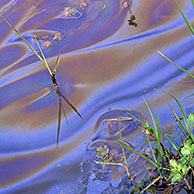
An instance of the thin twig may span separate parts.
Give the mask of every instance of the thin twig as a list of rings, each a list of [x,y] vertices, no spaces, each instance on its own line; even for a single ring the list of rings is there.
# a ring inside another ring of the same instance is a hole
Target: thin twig
[[[120,163],[108,162],[107,162],[93,161],[97,164],[101,164],[108,165],[112,165],[123,166],[125,169],[129,178],[130,180],[131,178],[131,177],[129,173],[128,167],[124,164]]]
[[[190,191],[192,190],[191,187],[185,177],[183,175],[183,178],[187,186]]]

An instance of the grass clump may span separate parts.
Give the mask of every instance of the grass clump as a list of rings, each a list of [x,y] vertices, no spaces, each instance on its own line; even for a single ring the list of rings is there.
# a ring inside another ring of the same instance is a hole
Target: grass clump
[[[131,181],[133,181],[129,171],[124,149],[130,150],[146,160],[154,166],[149,171],[152,176],[150,179],[152,180],[148,185],[144,186],[140,192],[141,194],[147,190],[151,190],[151,187],[153,187],[157,190],[158,185],[164,189],[168,188],[171,193],[178,185],[183,189],[187,190],[188,193],[192,193],[194,188],[193,186],[194,166],[194,142],[192,138],[192,132],[194,124],[194,113],[192,113],[187,117],[184,109],[181,102],[173,96],[172,96],[177,103],[179,107],[182,114],[182,119],[180,119],[172,108],[169,103],[169,107],[173,114],[177,119],[179,125],[180,135],[172,134],[165,133],[165,130],[161,128],[159,116],[158,115],[156,121],[148,103],[144,97],[144,100],[152,120],[152,123],[145,123],[130,113],[128,113],[130,117],[134,118],[142,124],[142,131],[145,133],[150,150],[150,154],[142,154],[127,143],[123,139],[119,123],[119,117],[117,118],[119,129],[120,135],[119,140],[111,136],[113,139],[121,145],[123,157],[123,162],[114,162],[109,149],[107,146],[101,146],[97,148],[97,157],[102,161],[94,161],[98,164],[123,166],[126,170],[128,176]],[[170,142],[170,146],[166,146],[168,140]],[[177,141],[179,142],[177,146]],[[178,130],[175,131],[178,133]]]
[[[113,138],[120,143],[122,147],[130,150],[143,158],[153,165],[155,169],[151,171],[157,172],[157,173],[150,184],[149,184],[138,193],[142,193],[150,189],[154,185],[156,186],[160,183],[164,189],[164,193],[168,190],[169,193],[173,193],[174,188],[178,186],[185,189],[189,193],[194,193],[194,137],[193,133],[194,123],[194,113],[190,113],[189,116],[186,115],[182,101],[178,100],[177,98],[170,94],[166,92],[162,91],[173,98],[178,106],[181,113],[181,118],[179,118],[172,107],[168,102],[168,106],[178,122],[179,126],[180,134],[182,135],[170,134],[164,133],[164,129],[161,130],[160,121],[159,116],[157,116],[157,120],[155,120],[149,105],[145,98],[144,99],[147,108],[151,117],[153,128],[150,123],[145,123],[140,120],[133,115],[129,113],[128,114],[135,119],[140,122],[143,126],[142,131],[145,132],[148,144],[151,151],[151,156],[144,155],[133,148],[129,145],[124,142],[120,132],[120,140]],[[162,53],[159,51],[157,51],[161,56],[174,65],[186,73],[194,79],[194,75],[189,72],[175,63]],[[194,36],[194,29],[191,24],[188,20],[178,2],[176,2],[178,8],[190,30]],[[128,174],[127,162],[125,158],[125,152],[123,152],[124,164],[123,164],[127,169]],[[165,145],[166,140],[170,142],[170,147]],[[183,99],[190,97],[194,95],[193,93]],[[192,0],[193,9],[194,7],[194,0]],[[154,146],[151,142],[155,142]],[[178,144],[175,142],[179,142]]]
[[[192,132],[193,126],[194,118],[192,113],[187,117],[183,108],[180,104],[182,104],[174,97],[173,97],[176,101],[182,113],[182,120],[186,123],[184,123],[178,118],[176,113],[172,108],[170,104],[168,104],[173,114],[177,119],[180,125],[180,129],[181,137],[173,134],[168,134],[163,131],[161,132],[159,117],[159,115],[156,123],[150,108],[146,100],[144,99],[148,110],[151,116],[152,120],[153,128],[148,123],[144,123],[140,121],[143,125],[143,130],[146,134],[149,146],[152,154],[151,159],[152,157],[152,162],[149,161],[150,160],[147,156],[143,158],[156,166],[159,176],[154,178],[153,182],[146,187],[142,192],[146,190],[155,183],[161,179],[163,187],[171,186],[172,188],[174,185],[174,183],[183,185],[182,180],[183,180],[189,192],[193,191],[194,161],[193,156],[194,158],[194,142],[192,138],[193,134]],[[165,141],[160,140],[165,138],[170,142],[171,146],[169,147],[165,146]],[[153,147],[150,140],[154,141],[157,146]],[[175,139],[182,143],[176,146]],[[129,113],[133,118],[137,119],[137,118]],[[174,151],[170,148],[173,147]],[[139,153],[136,154],[140,155]]]

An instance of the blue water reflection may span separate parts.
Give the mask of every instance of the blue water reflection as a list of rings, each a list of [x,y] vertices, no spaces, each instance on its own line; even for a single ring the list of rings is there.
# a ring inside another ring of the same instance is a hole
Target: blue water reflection
[[[62,92],[80,111],[84,119],[82,120],[65,104],[69,125],[63,118],[60,139],[60,147],[56,147],[58,108],[58,99],[46,68],[4,21],[0,19],[1,28],[0,37],[0,100],[0,194],[23,194],[38,193],[42,194],[65,193],[86,193],[92,192],[92,185],[98,184],[100,180],[93,182],[91,177],[98,171],[102,171],[101,167],[92,163],[96,152],[88,147],[105,140],[108,134],[114,135],[118,128],[105,127],[102,120],[115,119],[116,112],[127,118],[127,111],[135,114],[146,122],[150,120],[148,112],[145,107],[143,100],[143,95],[147,99],[154,113],[160,114],[162,124],[169,126],[169,132],[172,126],[171,115],[166,105],[166,101],[174,103],[169,97],[155,90],[157,88],[167,91],[178,97],[182,97],[192,92],[193,80],[159,56],[156,51],[160,50],[184,68],[192,72],[193,58],[193,39],[180,14],[174,1],[166,0],[133,2],[132,10],[137,19],[138,27],[128,26],[127,21],[129,14],[128,10],[122,7],[124,1],[120,0],[113,2],[109,0],[87,0],[87,4],[80,4],[84,0],[60,0],[56,1],[34,0],[30,1],[18,0],[0,1],[1,14],[13,25],[19,30],[33,48],[38,52],[38,48],[33,37],[38,37],[41,46],[52,68],[59,52],[61,56],[60,64],[56,76]],[[128,126],[123,134],[126,141],[139,150],[144,147],[144,137],[138,124],[133,121],[123,124]],[[109,183],[117,185],[125,173],[122,169],[107,169],[107,182],[102,183],[104,190],[109,187]],[[138,158],[136,162],[141,164],[142,168],[136,170],[140,180],[145,175],[144,168],[145,162]],[[193,13],[188,2],[183,2],[182,6],[191,21]],[[193,109],[192,100],[184,102],[188,111]],[[86,176],[84,169],[88,160],[91,166]],[[131,161],[130,169],[136,169],[135,163]],[[88,192],[83,188],[84,183],[88,187]],[[83,183],[83,177],[87,177],[87,181]],[[107,134],[107,128],[113,131]]]

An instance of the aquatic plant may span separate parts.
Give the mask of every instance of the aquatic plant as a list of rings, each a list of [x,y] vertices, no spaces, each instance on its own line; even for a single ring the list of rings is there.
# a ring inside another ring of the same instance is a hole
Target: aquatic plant
[[[121,132],[120,126],[119,125],[120,138],[116,139],[115,137],[111,136],[116,142],[120,143],[122,148],[123,160],[120,162],[113,162],[113,157],[108,147],[104,146],[97,147],[96,151],[97,153],[97,157],[102,161],[94,161],[98,164],[123,166],[126,170],[128,176],[131,181],[134,179],[131,177],[126,158],[124,148],[130,150],[146,160],[154,166],[148,171],[153,175],[151,183],[144,187],[140,193],[142,193],[147,190],[154,186],[157,191],[157,186],[160,182],[160,187],[169,188],[172,192],[175,186],[179,185],[180,183],[181,187],[187,186],[188,191],[192,191],[193,186],[194,167],[194,142],[189,134],[190,129],[194,127],[194,114],[192,113],[187,117],[181,103],[173,96],[172,96],[177,103],[182,113],[182,120],[180,119],[170,105],[169,106],[177,120],[180,126],[179,128],[180,130],[181,136],[170,134],[165,133],[163,128],[161,131],[160,120],[158,115],[157,120],[155,120],[149,105],[145,98],[144,99],[146,105],[150,115],[152,119],[152,124],[145,123],[130,113],[128,113],[130,117],[134,118],[142,124],[142,131],[145,133],[150,150],[152,154],[143,154],[138,151],[124,141]],[[172,145],[167,147],[165,143],[167,140]],[[119,123],[120,118],[118,117],[114,119]],[[176,145],[176,141],[174,140],[179,140],[180,144]],[[182,179],[185,183],[185,186],[182,182]],[[174,152],[172,149],[173,146]]]
[[[188,189],[188,193],[194,193],[194,137],[193,133],[194,123],[194,113],[192,113],[187,117],[185,112],[184,107],[182,102],[172,95],[164,91],[162,91],[173,98],[178,106],[181,113],[181,118],[178,117],[172,106],[168,103],[170,109],[178,122],[179,126],[176,131],[176,133],[179,128],[181,135],[169,134],[165,133],[163,128],[161,132],[160,120],[158,115],[157,120],[155,120],[149,105],[145,98],[144,99],[147,108],[151,117],[153,127],[151,127],[151,124],[143,122],[136,117],[130,113],[128,113],[130,116],[138,121],[143,125],[142,130],[146,135],[148,144],[151,151],[151,156],[144,155],[133,148],[129,145],[124,142],[120,131],[120,140],[116,139],[112,137],[114,140],[120,143],[122,147],[130,150],[143,158],[152,164],[156,168],[152,170],[153,173],[158,171],[158,174],[154,176],[152,182],[145,187],[140,193],[142,193],[147,190],[151,187],[155,185],[157,190],[157,184],[161,183],[159,187],[167,188],[169,193],[172,193],[175,186],[179,185],[183,188],[184,186],[182,182],[183,180]],[[157,51],[161,56],[193,78],[194,78],[194,75],[189,72],[172,61],[166,56],[159,51]],[[194,29],[188,20],[178,2],[176,2],[177,6],[185,21],[194,36]],[[115,165],[114,163],[104,161],[100,164],[106,164]],[[165,141],[170,141],[170,147],[165,145]],[[125,159],[125,167],[129,173],[127,166],[127,162]],[[194,95],[194,93],[187,96],[182,99],[190,97]],[[123,158],[125,158],[125,152],[123,152]],[[192,0],[193,8],[194,6],[194,0]],[[179,140],[177,145],[175,140]],[[155,141],[154,145],[150,142]],[[173,146],[174,152],[172,149]]]
[[[57,82],[56,77],[55,75],[59,64],[60,59],[60,55],[59,54],[56,60],[55,66],[52,72],[51,70],[43,52],[38,42],[38,38],[34,37],[34,38],[42,56],[42,58],[32,47],[25,39],[16,29],[4,16],[1,16],[5,21],[16,33],[25,43],[32,51],[45,66],[47,69],[50,75],[53,85],[55,89],[55,91],[58,97],[59,103],[58,121],[57,134],[57,145],[58,147],[60,131],[61,123],[61,117],[62,111],[66,120],[66,122],[68,125],[67,118],[64,107],[62,101],[63,100],[67,103],[80,118],[83,119],[81,115],[72,103],[62,94],[60,90],[59,85]]]
[[[180,101],[172,95],[166,92],[161,91],[171,96],[176,102],[180,110],[182,115],[182,119],[179,118],[169,103],[168,104],[173,114],[176,118],[180,125],[180,130],[181,136],[177,136],[173,134],[167,134],[163,132],[163,142],[161,142],[161,136],[159,116],[158,117],[157,125],[151,110],[146,100],[144,99],[146,105],[149,112],[151,116],[154,128],[150,127],[149,123],[144,123],[130,113],[128,114],[143,124],[143,130],[146,134],[149,146],[151,150],[152,156],[152,161],[147,157],[142,155],[127,145],[123,144],[123,142],[119,141],[122,145],[139,155],[151,163],[156,166],[159,173],[159,176],[154,179],[154,181],[141,191],[143,192],[150,187],[160,179],[162,179],[163,184],[176,183],[181,182],[182,178],[183,179],[188,188],[189,192],[193,192],[194,163],[194,139],[193,130],[194,114],[190,113],[189,117],[187,117],[184,109],[182,101]],[[172,61],[167,57],[159,51],[157,51],[161,56],[193,78],[194,78],[194,75],[189,72]],[[194,36],[194,29],[188,20],[178,2],[176,2],[177,6],[185,21]],[[170,142],[171,146],[170,148],[166,148],[164,141],[164,136]],[[174,142],[175,137],[182,141],[182,145],[175,145],[175,140]],[[150,141],[150,137],[157,144],[157,148],[154,149]],[[174,147],[176,153],[172,152],[171,147]],[[191,95],[185,97],[184,99],[193,96],[194,94],[189,94]],[[193,8],[194,6],[194,0],[192,0]],[[173,137],[172,141],[169,136]]]
[[[149,112],[151,116],[154,127],[153,129],[148,123],[144,123],[129,113],[130,117],[131,116],[143,124],[143,130],[146,134],[149,146],[151,150],[152,156],[152,161],[151,163],[157,166],[157,171],[158,169],[159,176],[155,178],[153,182],[149,185],[143,191],[147,189],[160,179],[162,180],[162,184],[172,186],[168,183],[176,183],[177,184],[183,179],[189,190],[192,191],[192,182],[194,174],[194,170],[193,166],[194,162],[194,142],[190,135],[193,128],[193,124],[194,120],[193,113],[190,113],[189,117],[186,116],[185,111],[183,107],[181,102],[173,96],[171,95],[177,103],[182,114],[182,118],[184,125],[181,120],[174,111],[169,103],[168,104],[172,112],[176,118],[180,125],[180,129],[181,137],[173,134],[166,134],[163,129],[162,136],[163,141],[161,141],[161,133],[160,128],[159,115],[157,125],[150,108],[146,100],[144,99]],[[173,152],[171,148],[165,146],[164,137],[168,140],[173,148],[174,148],[175,152]],[[150,137],[157,144],[157,148],[153,148],[153,147],[150,141]],[[175,143],[175,137],[183,143],[177,145]],[[150,162],[148,158],[143,157]],[[128,145],[128,149],[131,149]],[[171,135],[173,139],[170,138]]]

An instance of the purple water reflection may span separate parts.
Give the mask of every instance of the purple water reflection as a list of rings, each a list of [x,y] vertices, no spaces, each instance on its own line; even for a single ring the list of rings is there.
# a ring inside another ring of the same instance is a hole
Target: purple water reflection
[[[146,97],[154,113],[160,114],[162,124],[168,124],[171,116],[166,105],[166,101],[173,101],[169,97],[152,89],[158,88],[169,92],[178,97],[182,97],[192,92],[193,81],[183,73],[160,57],[156,52],[158,50],[162,51],[183,67],[192,71],[193,58],[192,37],[177,9],[174,1],[164,0],[139,2],[134,1],[132,9],[137,18],[138,28],[127,26],[127,20],[129,16],[128,10],[122,7],[123,1],[117,0],[113,3],[109,0],[87,0],[88,5],[80,7],[80,0],[62,0],[55,1],[35,0],[29,1],[19,0],[0,1],[1,14],[5,16],[8,21],[18,29],[34,49],[38,52],[38,48],[33,38],[34,36],[38,38],[50,65],[53,69],[58,52],[62,56],[56,76],[62,92],[80,111],[85,120],[80,120],[69,107],[65,106],[68,116],[69,126],[63,119],[60,138],[60,146],[56,149],[56,142],[58,107],[58,100],[47,70],[4,21],[0,19],[1,28],[0,35],[0,94],[1,98],[0,103],[0,193],[5,194],[23,194],[38,193],[42,194],[69,193],[64,189],[69,185],[76,184],[77,179],[80,175],[80,164],[86,154],[86,149],[94,139],[102,138],[104,127],[94,127],[105,113],[117,110],[133,112],[146,121],[150,119],[142,97]],[[138,149],[144,145],[144,138],[139,126],[130,124],[128,131],[124,134],[127,141]],[[193,13],[187,2],[183,2],[182,6],[191,21]],[[187,110],[193,110],[192,101],[186,101]],[[66,7],[72,8],[69,16],[63,12]],[[57,32],[61,33],[61,38],[54,38]],[[50,46],[44,43],[49,40]],[[134,164],[130,168],[136,168]]]

